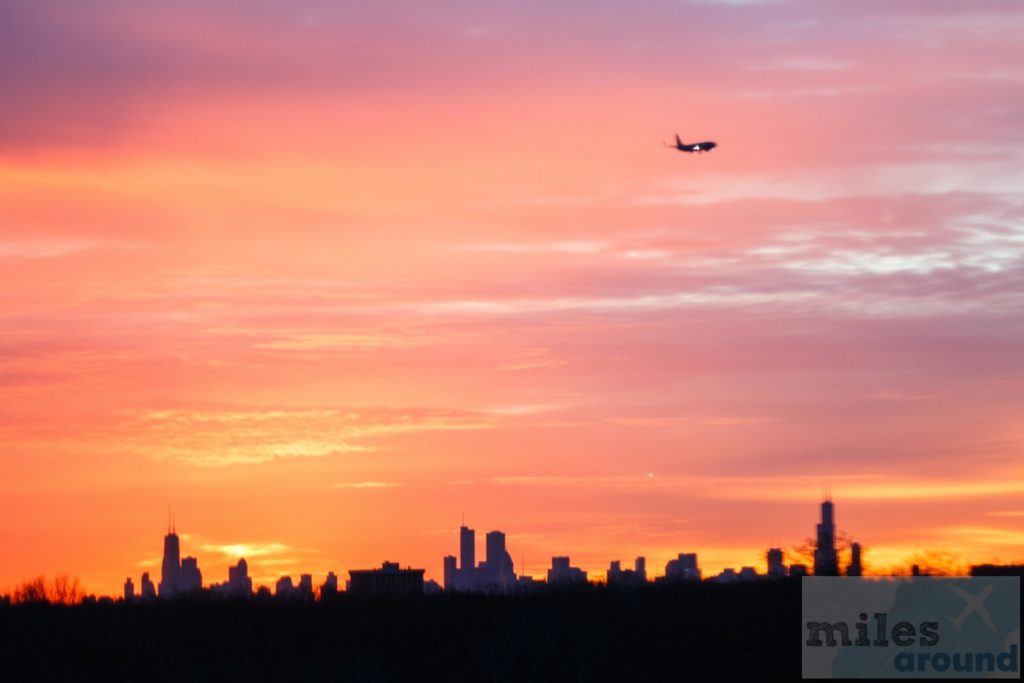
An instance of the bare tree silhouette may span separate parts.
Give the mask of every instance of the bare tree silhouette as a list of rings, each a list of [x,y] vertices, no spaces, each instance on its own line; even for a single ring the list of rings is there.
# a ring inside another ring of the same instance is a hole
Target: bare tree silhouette
[[[54,579],[49,595],[52,603],[59,605],[73,605],[81,602],[84,594],[78,578],[64,573]]]
[[[11,597],[12,604],[19,604],[42,603],[47,602],[47,598],[45,580],[44,576],[41,575],[35,578],[27,580],[16,586],[13,591]]]
[[[791,547],[786,554],[786,558],[791,564],[795,563],[799,563],[809,567],[813,566],[814,560],[814,553],[816,542],[815,538],[810,537],[806,537],[802,543]]]
[[[898,568],[893,571],[893,575],[911,575],[914,565],[918,566],[919,574],[934,576],[963,576],[968,574],[969,570],[968,563],[961,557],[953,553],[942,550],[931,549],[921,551],[911,556]]]
[[[66,573],[57,576],[49,585],[43,575],[24,581],[15,587],[10,597],[11,604],[50,603],[65,606],[73,605],[82,602],[84,595],[79,579]]]
[[[816,539],[812,537],[806,537],[802,543],[791,547],[786,553],[786,560],[790,563],[801,563],[811,568],[814,564],[814,554],[816,546]],[[844,570],[850,559],[850,548],[855,539],[843,530],[837,530],[835,540],[837,555],[840,567]],[[862,544],[862,556],[865,550]]]
[[[837,552],[842,553],[848,552],[851,545],[855,540],[844,531],[840,530],[837,530],[835,539]]]

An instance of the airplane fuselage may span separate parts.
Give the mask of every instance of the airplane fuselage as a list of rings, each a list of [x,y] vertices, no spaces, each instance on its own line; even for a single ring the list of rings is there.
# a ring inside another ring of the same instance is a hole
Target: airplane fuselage
[[[713,149],[717,146],[717,143],[710,141],[703,141],[705,142],[691,143],[687,143],[677,142],[676,148],[680,151],[691,153],[697,153],[709,151]]]

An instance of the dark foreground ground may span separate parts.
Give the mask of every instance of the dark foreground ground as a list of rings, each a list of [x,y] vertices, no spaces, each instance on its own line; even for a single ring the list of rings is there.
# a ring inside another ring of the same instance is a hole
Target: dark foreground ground
[[[613,681],[798,680],[800,675],[800,582],[787,580],[727,585],[704,584],[649,587],[631,590],[587,589],[516,596],[441,595],[407,600],[355,600],[344,596],[326,605],[254,600],[235,602],[200,600],[176,603],[83,605],[66,609],[45,605],[0,607],[0,681],[41,680],[185,681]]]

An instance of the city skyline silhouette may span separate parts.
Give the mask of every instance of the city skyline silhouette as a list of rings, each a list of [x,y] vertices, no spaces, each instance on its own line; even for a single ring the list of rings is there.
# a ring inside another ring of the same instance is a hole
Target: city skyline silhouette
[[[861,543],[843,534],[845,547],[838,548],[834,501],[830,489],[820,503],[820,516],[812,549],[767,547],[760,566],[726,567],[716,574],[703,575],[695,547],[666,562],[663,571],[648,572],[646,556],[637,555],[633,567],[623,570],[621,559],[610,560],[606,572],[597,576],[572,565],[570,555],[552,555],[551,564],[542,577],[516,572],[502,529],[486,532],[484,558],[477,562],[476,530],[467,526],[464,517],[458,531],[458,555],[444,555],[440,581],[432,571],[386,560],[377,568],[351,569],[343,587],[333,569],[319,573],[325,580],[314,589],[315,572],[301,571],[297,585],[291,574],[283,574],[271,583],[256,584],[248,573],[248,562],[243,556],[227,568],[228,578],[222,582],[211,580],[204,583],[195,557],[183,557],[173,513],[168,513],[167,533],[164,537],[159,583],[155,589],[148,571],[141,574],[138,593],[133,576],[126,577],[121,595],[126,601],[183,597],[206,592],[223,597],[237,598],[261,595],[311,600],[351,590],[351,579],[358,579],[355,593],[417,595],[444,592],[464,593],[513,594],[545,588],[600,583],[609,586],[635,587],[649,583],[706,580],[724,583],[746,580],[812,576],[863,576],[872,574],[865,571]],[[876,577],[896,574],[954,575],[996,564],[984,563],[952,567],[931,560],[932,564],[911,564],[899,570],[875,572]]]
[[[972,565],[969,578],[932,577],[933,567],[913,565],[909,576],[865,581],[860,544],[839,531],[840,507],[829,491],[819,504],[811,566],[795,561],[808,553],[766,549],[763,570],[750,566],[727,568],[712,577],[702,573],[698,548],[668,560],[662,576],[651,576],[645,556],[636,556],[631,567],[612,559],[603,578],[575,566],[570,555],[555,555],[543,579],[515,573],[505,531],[486,531],[480,556],[475,530],[465,519],[447,541],[459,554],[443,556],[444,584],[424,579],[425,570],[387,559],[373,568],[351,569],[345,582],[332,570],[320,581],[311,573],[281,575],[272,587],[254,584],[244,557],[229,567],[225,581],[202,583],[200,569],[171,516],[164,536],[158,592],[148,571],[142,574],[139,594],[130,576],[120,597],[85,595],[66,576],[49,585],[40,580],[23,584],[10,596],[0,595],[0,674],[67,677],[223,680],[226,671],[239,680],[292,678],[334,680],[352,675],[368,680],[395,681],[426,677],[453,680],[568,680],[676,679],[681,671],[698,678],[763,675],[767,669],[775,679],[797,679],[796,670],[818,660],[816,648],[798,650],[793,635],[807,625],[807,646],[853,646],[853,633],[844,622],[806,620],[807,609],[830,609],[845,617],[838,582],[855,586],[849,596],[871,588],[877,595],[902,593],[906,601],[926,590],[941,597],[950,591],[968,603],[946,619],[958,634],[980,625],[995,629],[993,618],[979,606],[999,580],[1001,591],[1019,601],[1019,582],[1024,565]],[[1017,672],[1019,644],[1002,647],[997,635],[994,653],[958,654],[958,671],[966,658],[981,671]],[[872,618],[878,639],[867,638],[867,612],[859,614],[857,646],[886,645],[886,603],[876,602]],[[69,636],[63,646],[42,656],[43,640],[30,635],[44,630]],[[922,637],[938,644],[940,622],[922,622]],[[911,623],[894,624],[892,640],[903,648]],[[999,611],[999,628],[1008,631],[1013,599]],[[935,604],[914,603],[906,614],[935,613]],[[929,655],[937,671],[950,656],[938,649]],[[818,590],[824,597],[807,602],[808,590]],[[846,566],[839,545],[849,545]],[[965,626],[972,611],[981,615]],[[844,663],[854,653],[838,653]]]
[[[416,594],[445,591],[467,593],[508,594],[536,589],[545,585],[552,587],[602,582],[595,578],[588,578],[588,572],[571,565],[571,558],[565,555],[553,556],[545,578],[539,579],[524,573],[517,576],[512,558],[506,546],[506,533],[500,529],[486,532],[484,560],[476,561],[476,530],[466,526],[464,517],[458,531],[459,555],[445,555],[442,559],[442,583],[431,578],[424,584],[425,569],[402,568],[400,563],[385,560],[380,569],[350,569],[352,579],[360,578],[355,592]],[[765,554],[766,565],[760,574],[755,567],[725,568],[718,575],[702,577],[696,552],[684,553],[667,562],[663,574],[650,574],[651,581],[697,580],[704,578],[725,582],[743,579],[818,576],[861,576],[861,545],[851,542],[850,562],[843,572],[839,565],[833,502],[829,493],[821,505],[821,517],[815,542],[813,571],[803,562],[800,550],[786,551],[780,548],[768,548]],[[173,517],[169,512],[168,530],[165,536],[158,592],[143,588],[136,595],[132,576],[125,580],[122,594],[125,600],[178,597],[207,590],[217,595],[232,597],[250,596],[262,591],[269,594],[271,586],[254,584],[244,557],[228,569],[228,579],[222,583],[210,582],[204,585],[195,557],[181,557],[181,548]],[[611,560],[603,581],[607,585],[638,586],[649,582],[646,557],[636,556],[633,569],[622,569],[620,560]],[[296,586],[290,573],[280,576],[273,584],[273,596],[314,598],[313,573],[303,572]],[[414,582],[387,588],[372,588],[371,580],[378,576],[388,576],[417,572]],[[327,570],[322,590],[334,595],[340,589],[334,570]],[[140,586],[150,585],[148,571],[140,578]],[[796,559],[786,568],[787,556]],[[350,590],[347,580],[345,590]]]

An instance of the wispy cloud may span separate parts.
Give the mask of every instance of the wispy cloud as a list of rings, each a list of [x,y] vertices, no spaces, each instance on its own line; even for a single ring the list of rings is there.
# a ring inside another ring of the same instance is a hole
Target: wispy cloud
[[[915,161],[903,163],[867,164],[811,168],[796,171],[774,172],[756,175],[704,175],[698,183],[689,178],[663,180],[651,192],[637,195],[632,201],[639,206],[697,205],[763,198],[787,199],[798,201],[820,201],[860,196],[891,197],[909,193],[921,194],[974,193],[1011,196],[1024,182],[1019,150],[1009,149],[1007,159],[980,159],[971,163],[927,161]],[[764,97],[775,96],[765,92]]]
[[[376,445],[359,442],[381,437],[414,432],[484,429],[492,426],[490,419],[479,413],[423,409],[411,411],[389,410],[365,411],[346,411],[335,409],[291,410],[192,410],[172,409],[125,413],[122,428],[126,448],[146,454],[151,458],[201,466],[218,466],[259,463],[278,458],[319,457],[341,454],[357,454],[376,450]]]
[[[376,489],[395,488],[403,485],[399,482],[375,481],[360,481],[358,482],[350,482],[336,483],[332,485],[333,488],[342,489]]]
[[[671,253],[667,251],[658,249],[628,249],[623,254],[624,258],[636,260],[653,260],[664,259],[670,257]]]
[[[937,534],[943,537],[962,537],[983,545],[1009,546],[1019,548],[1024,546],[1024,531],[999,528],[963,525],[947,527],[936,530]]]
[[[539,370],[547,370],[561,368],[569,365],[568,360],[551,357],[549,350],[545,348],[530,348],[515,353],[516,359],[498,366],[500,370],[509,372]]]
[[[808,99],[830,99],[861,95],[879,92],[881,88],[874,85],[831,85],[827,86],[807,87],[781,87],[773,89],[752,89],[744,90],[738,93],[739,97],[758,100],[766,99],[789,98],[801,100]]]
[[[414,344],[416,340],[405,336],[365,333],[346,333],[308,332],[280,336],[276,339],[254,343],[252,347],[258,349],[289,351],[311,351],[337,349],[363,349],[368,350],[386,348],[406,347]]]
[[[610,247],[609,242],[580,240],[575,241],[538,242],[530,243],[483,243],[463,245],[458,248],[469,251],[493,252],[511,254],[592,254],[605,251]]]
[[[201,546],[202,550],[209,552],[215,552],[230,558],[249,558],[270,556],[293,551],[291,547],[285,544],[274,542],[267,543],[240,543],[218,544],[205,544]]]
[[[889,274],[905,272],[925,274],[944,269],[955,269],[958,265],[950,253],[940,250],[915,254],[893,254],[882,251],[862,251],[836,250],[827,257],[811,260],[793,260],[784,264],[785,268],[825,273],[848,274]]]
[[[743,6],[751,6],[782,2],[786,0],[688,0],[689,4],[706,5]]]
[[[99,250],[113,250],[136,249],[135,245],[127,242],[91,239],[61,238],[46,238],[6,239],[0,238],[0,258],[50,259]]]
[[[775,59],[748,64],[745,68],[754,71],[782,70],[805,71],[840,71],[853,68],[857,63],[851,60],[838,59],[816,56],[804,56]]]
[[[915,479],[904,479],[871,473],[780,476],[686,476],[639,473],[635,475],[547,475],[495,476],[490,480],[497,485],[610,488],[629,489],[637,487],[689,491],[700,498],[757,501],[811,500],[819,498],[824,484],[829,484],[836,496],[846,500],[916,500],[920,501],[1014,495],[1024,491],[1024,481],[984,480],[950,482],[940,481],[928,482]]]
[[[635,485],[645,481],[645,477],[639,476],[629,476],[567,475],[563,476],[557,475],[552,476],[540,475],[519,475],[517,476],[495,476],[490,478],[490,482],[504,486],[544,486],[567,487],[602,486],[612,486]]]
[[[625,425],[644,427],[691,426],[699,425],[720,426],[736,426],[776,422],[775,418],[759,417],[729,416],[702,416],[698,417],[682,416],[638,416],[636,417],[628,417],[606,418],[608,422]]]
[[[486,407],[483,411],[488,414],[503,416],[522,416],[554,411],[562,407],[554,404],[509,404]]]
[[[664,310],[676,308],[718,306],[736,307],[777,304],[809,300],[820,296],[813,292],[761,292],[741,291],[731,287],[718,287],[694,290],[615,297],[562,297],[542,299],[522,299],[441,301],[420,305],[419,309],[427,313],[450,313],[492,315],[506,315],[567,311],[594,311],[619,312]]]
[[[531,360],[525,360],[501,365],[500,370],[512,372],[516,371],[545,370],[561,368],[566,366],[570,363],[565,359],[546,358],[538,358]]]

